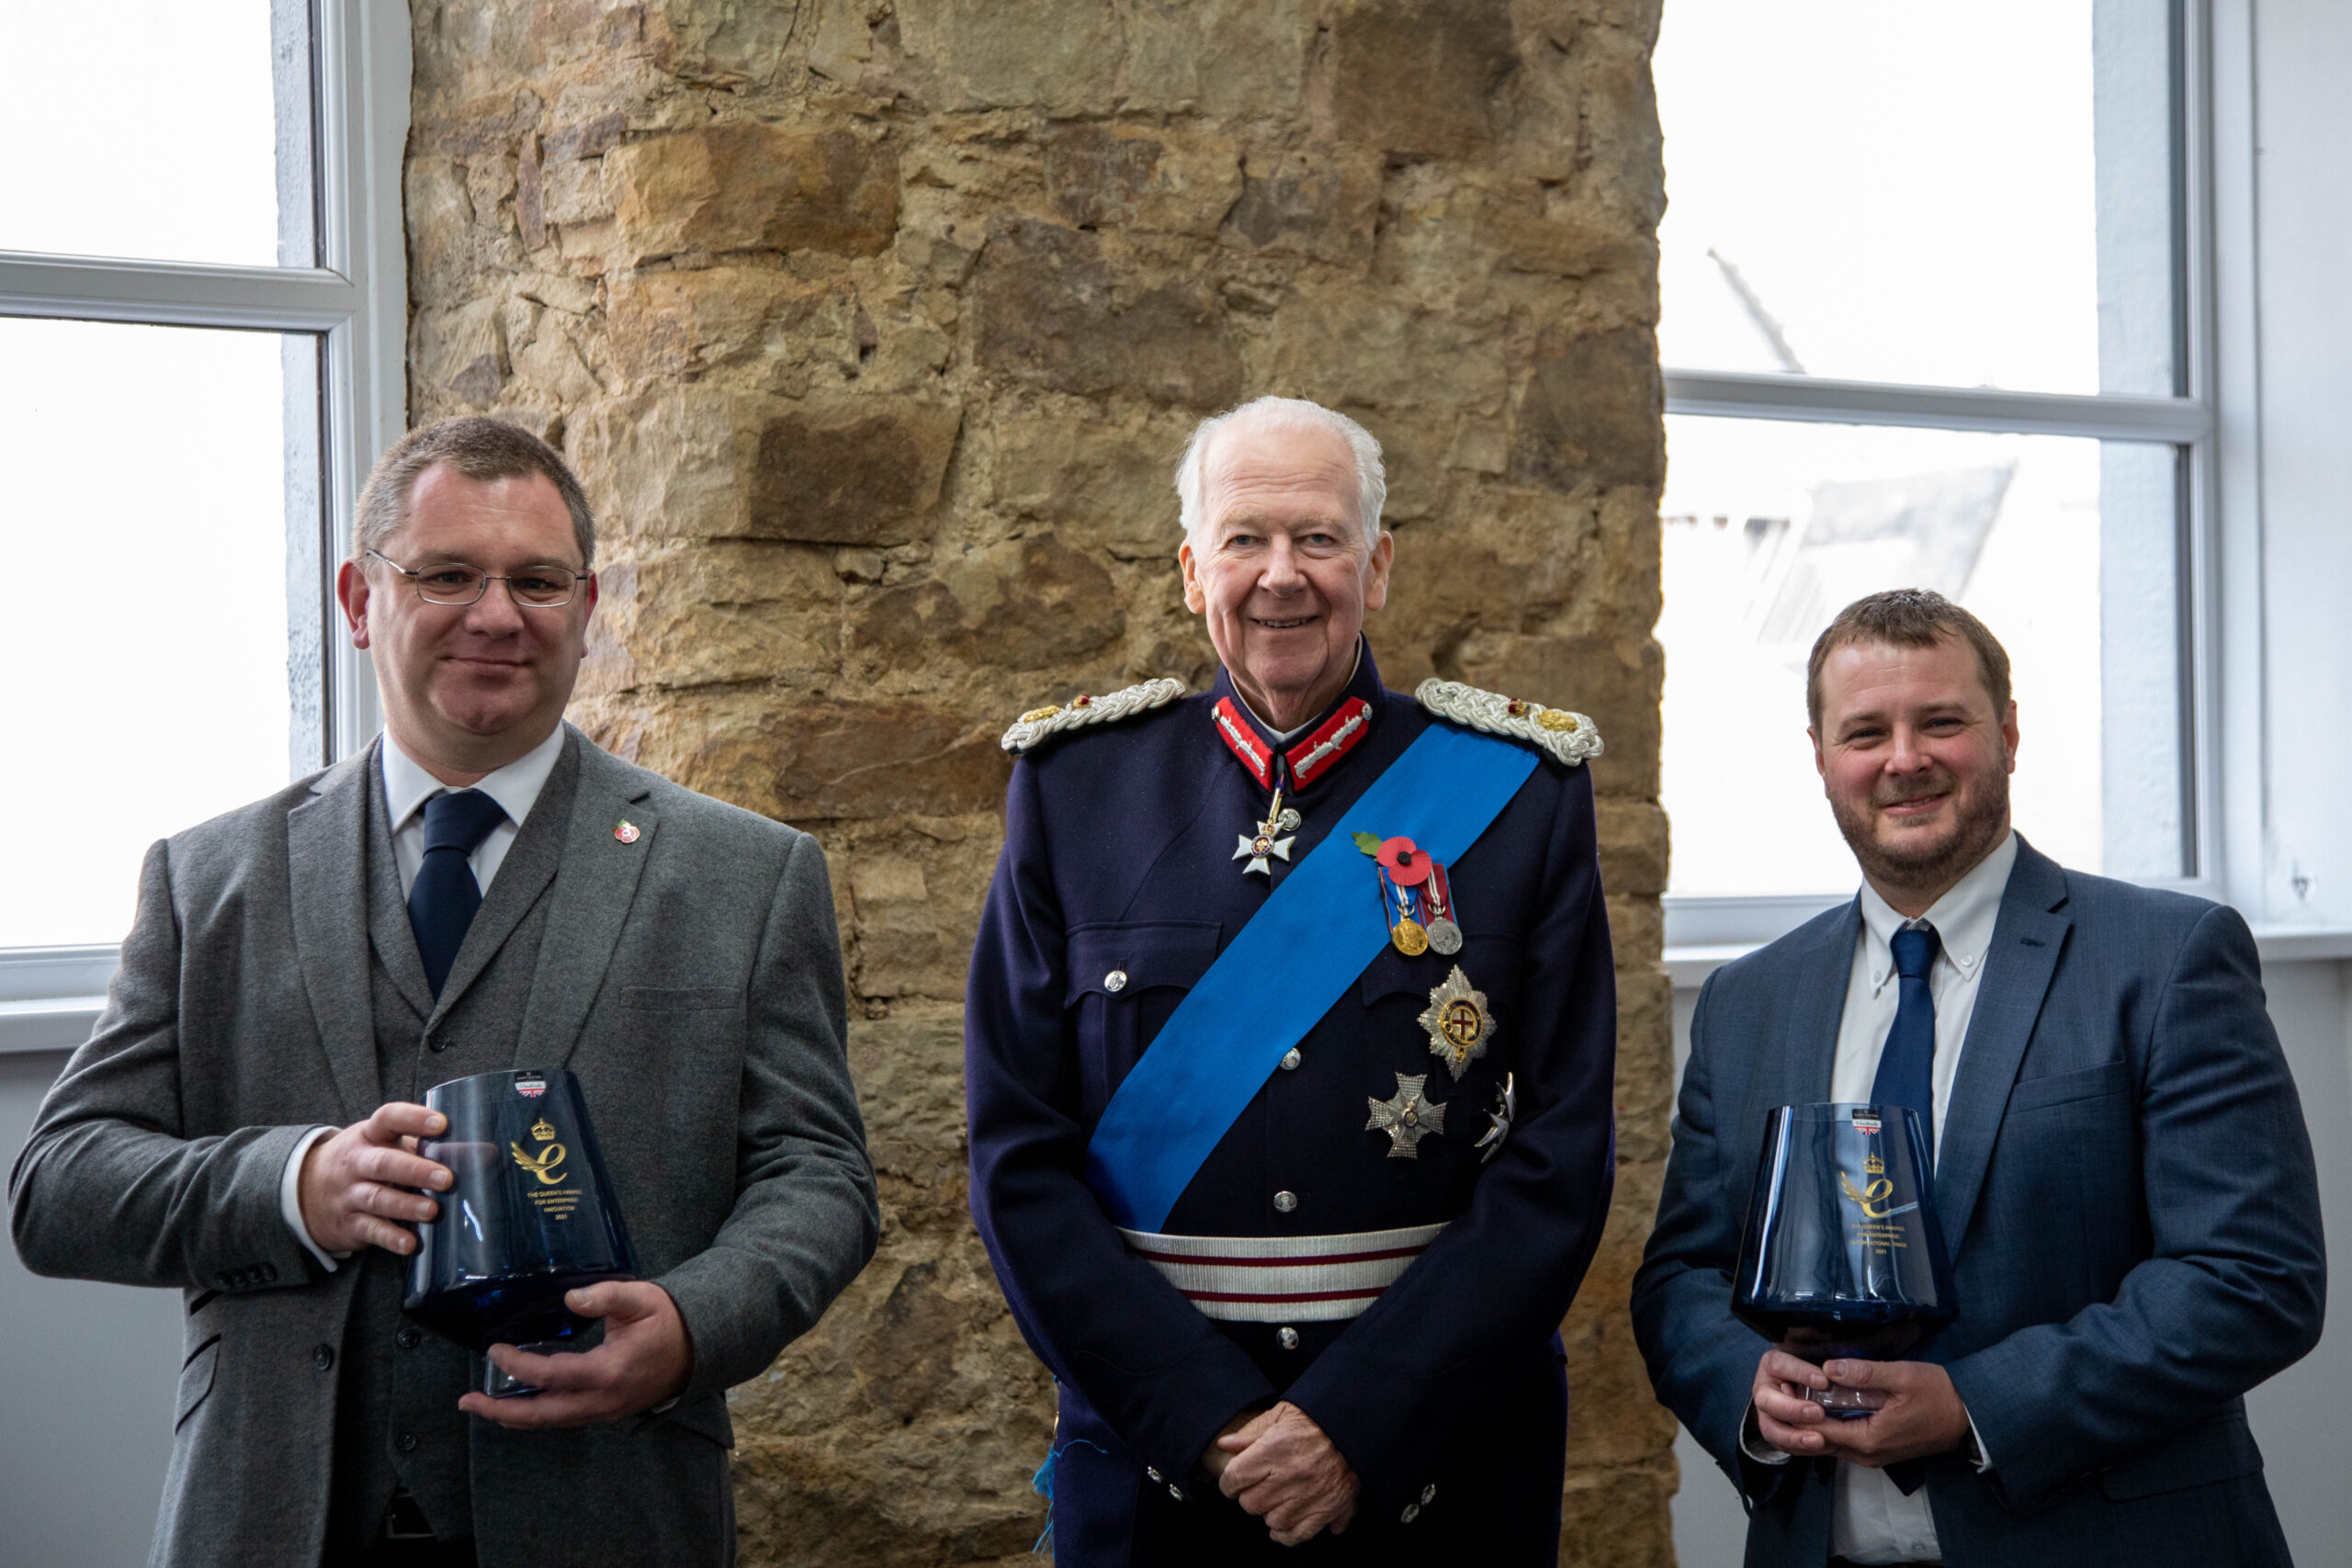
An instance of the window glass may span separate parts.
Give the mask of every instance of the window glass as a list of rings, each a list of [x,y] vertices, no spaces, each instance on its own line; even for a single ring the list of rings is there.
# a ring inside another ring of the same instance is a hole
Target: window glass
[[[260,265],[311,265],[315,264],[311,44],[304,0],[0,0],[0,250]]]
[[[1670,205],[1661,227],[1662,358],[1674,367],[2030,390],[2173,395],[2176,389],[2172,23],[2166,0],[1981,0],[1970,6],[1888,5],[1883,0],[1675,0],[1665,7],[1655,62]]]
[[[1824,799],[1806,733],[1805,671],[1812,641],[1846,604],[1886,587],[1929,587],[1983,618],[2010,654],[2021,736],[2012,795],[2016,824],[2040,849],[2073,867],[2136,876],[2181,874],[2184,836],[2177,632],[2178,457],[2170,446],[2089,440],[1679,416],[1668,419],[1669,470],[1663,507],[1664,613],[1657,630],[1667,656],[1663,795],[1675,835],[1671,892],[1720,895],[1847,891],[1859,877]]]
[[[0,318],[0,552],[11,565],[0,622],[0,670],[9,671],[8,768],[0,770],[0,821],[11,825],[5,897],[0,897],[0,947],[116,942],[130,927],[141,854],[153,840],[284,786],[294,766],[319,765],[317,640],[322,585],[318,570],[315,464],[306,482],[288,486],[289,466],[315,457],[316,341],[305,336]],[[289,683],[289,662],[311,667]]]

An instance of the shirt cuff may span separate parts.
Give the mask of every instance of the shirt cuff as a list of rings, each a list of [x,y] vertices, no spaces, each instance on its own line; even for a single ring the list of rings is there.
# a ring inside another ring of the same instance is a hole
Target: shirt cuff
[[[323,1125],[312,1128],[295,1145],[283,1168],[279,1190],[279,1209],[282,1221],[303,1247],[330,1273],[336,1270],[338,1261],[351,1257],[349,1252],[328,1253],[318,1246],[309,1233],[300,1214],[299,1182],[302,1161],[314,1143],[336,1130]]]
[[[1993,1461],[1983,1440],[1972,1416],[1964,1410],[1969,1421],[1969,1438],[1962,1451],[1963,1456],[1973,1464],[1980,1474],[1989,1472],[1993,1466]]]
[[[1741,1431],[1741,1448],[1746,1456],[1758,1462],[1769,1465],[1779,1465],[1788,1463],[1793,1456],[1770,1445],[1761,1436],[1756,1410],[1751,1403],[1743,1420]]]

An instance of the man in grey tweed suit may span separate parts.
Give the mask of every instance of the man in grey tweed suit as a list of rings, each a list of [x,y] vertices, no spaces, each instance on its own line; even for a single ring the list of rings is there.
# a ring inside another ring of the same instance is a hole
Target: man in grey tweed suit
[[[16,1244],[34,1270],[184,1291],[187,1358],[153,1562],[172,1564],[718,1564],[733,1555],[726,1388],[755,1375],[817,1318],[873,1252],[878,1209],[845,1056],[843,978],[824,860],[811,839],[620,762],[562,722],[595,600],[593,519],[576,481],[552,449],[509,425],[463,419],[412,434],[379,464],[361,502],[358,548],[338,581],[355,643],[372,653],[387,730],[363,755],[153,847],[106,1014],[52,1090],[10,1180]],[[545,1393],[492,1402],[466,1353],[402,1322],[403,1262],[449,1173],[413,1151],[439,1124],[419,1103],[434,1082],[517,1066],[571,1068],[582,1085],[646,1278],[573,1292],[573,1310],[604,1320],[603,1342],[586,1353],[537,1358],[500,1346],[492,1358]]]

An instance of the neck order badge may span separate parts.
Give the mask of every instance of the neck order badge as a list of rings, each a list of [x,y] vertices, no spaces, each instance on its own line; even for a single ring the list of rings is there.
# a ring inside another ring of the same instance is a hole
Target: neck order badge
[[[1088,1147],[1086,1179],[1115,1225],[1155,1234],[1216,1145],[1279,1064],[1391,939],[1384,908],[1367,894],[1355,833],[1408,836],[1440,862],[1455,862],[1483,833],[1536,767],[1537,754],[1523,745],[1434,724],[1386,769],[1311,853],[1287,875],[1186,997],[1110,1100]],[[1269,997],[1263,976],[1283,973],[1284,986]],[[1253,1032],[1238,1031],[1233,1020],[1254,1019]]]

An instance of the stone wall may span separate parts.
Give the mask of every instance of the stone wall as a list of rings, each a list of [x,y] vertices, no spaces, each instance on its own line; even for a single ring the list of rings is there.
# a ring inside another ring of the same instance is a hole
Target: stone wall
[[[413,419],[489,411],[540,430],[577,464],[604,518],[603,609],[574,717],[620,755],[817,834],[830,855],[853,992],[853,1056],[883,1189],[881,1255],[818,1330],[734,1397],[743,1555],[750,1563],[932,1563],[1023,1554],[1042,1523],[1028,1481],[1049,1434],[1048,1383],[1010,1323],[966,1214],[958,1004],[1009,769],[994,738],[1020,709],[1164,673],[1206,682],[1213,654],[1177,592],[1171,462],[1198,416],[1265,389],[1314,397],[1361,417],[1388,448],[1398,586],[1369,630],[1392,686],[1437,673],[1593,713],[1609,744],[1596,769],[1622,1002],[1618,1216],[1567,1329],[1576,1400],[1564,1563],[1667,1563],[1671,1424],[1648,1398],[1623,1303],[1662,1163],[1669,1075],[1668,988],[1658,964],[1667,831],[1658,806],[1657,497],[1664,455],[1654,335],[1660,154],[1647,67],[1657,0],[414,0],[414,117],[407,164]]]

